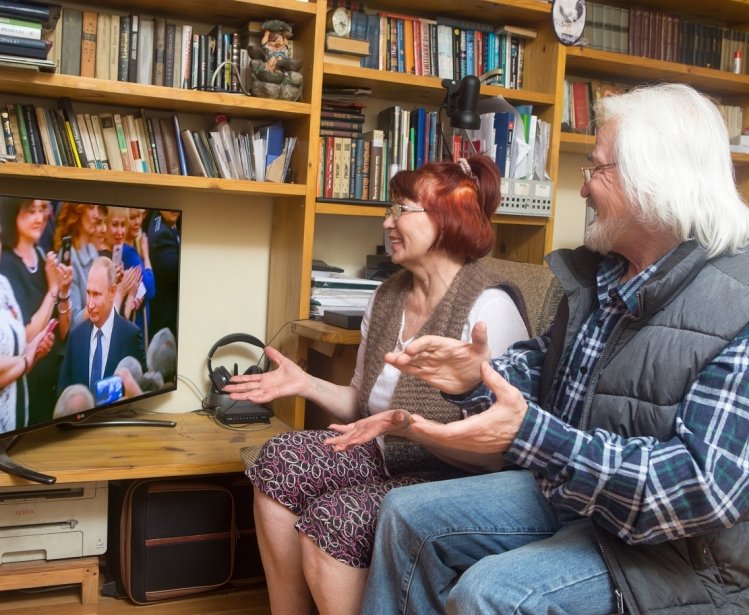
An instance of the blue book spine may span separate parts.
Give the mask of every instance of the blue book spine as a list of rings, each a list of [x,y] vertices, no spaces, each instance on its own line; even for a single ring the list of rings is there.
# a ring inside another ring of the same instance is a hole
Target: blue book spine
[[[355,199],[363,199],[367,198],[363,195],[364,163],[364,143],[362,138],[359,138],[352,140],[352,154],[355,148],[356,159],[354,169],[355,169],[354,178],[354,186],[353,195]]]
[[[181,132],[177,114],[172,115],[176,138],[176,142],[179,162],[180,174],[184,176],[188,176],[184,147],[181,138]]]

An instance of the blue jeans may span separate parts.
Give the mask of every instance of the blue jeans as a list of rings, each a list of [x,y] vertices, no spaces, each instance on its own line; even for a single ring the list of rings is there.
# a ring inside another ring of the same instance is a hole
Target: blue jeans
[[[534,478],[526,471],[505,471],[496,473],[393,489],[383,501],[377,528],[374,553],[361,613],[367,615],[446,613],[457,615],[514,614],[550,614],[600,615],[616,612],[614,587],[587,518],[563,524],[542,494]]]

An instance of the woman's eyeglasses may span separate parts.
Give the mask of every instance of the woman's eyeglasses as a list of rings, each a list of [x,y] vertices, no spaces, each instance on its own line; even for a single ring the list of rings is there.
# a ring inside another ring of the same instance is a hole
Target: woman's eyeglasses
[[[409,212],[425,212],[426,210],[421,207],[404,204],[397,202],[393,202],[390,207],[385,208],[385,218],[393,216],[394,220],[398,220],[402,213]]]

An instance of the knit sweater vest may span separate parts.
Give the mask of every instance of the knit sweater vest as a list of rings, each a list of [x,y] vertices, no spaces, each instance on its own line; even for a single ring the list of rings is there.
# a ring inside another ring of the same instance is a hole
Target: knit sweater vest
[[[501,275],[491,270],[479,261],[472,261],[462,267],[429,319],[418,332],[416,336],[435,335],[459,339],[471,309],[479,295],[487,288],[500,287],[510,295],[527,325],[525,306],[521,295],[515,286],[505,281]],[[384,365],[384,355],[395,348],[407,297],[413,285],[412,273],[404,270],[394,275],[381,285],[375,296],[367,340],[360,400],[365,416],[369,416],[368,400],[372,389]],[[402,373],[395,388],[390,407],[394,409],[402,408],[431,420],[444,423],[462,419],[459,408],[444,399],[438,390],[411,376]],[[391,475],[430,471],[455,472],[455,468],[439,460],[420,445],[396,436],[385,436],[385,458],[386,466]]]

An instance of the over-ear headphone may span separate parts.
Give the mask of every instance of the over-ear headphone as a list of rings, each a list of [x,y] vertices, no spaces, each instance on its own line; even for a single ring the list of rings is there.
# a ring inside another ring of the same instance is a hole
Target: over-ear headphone
[[[228,384],[230,379],[233,374],[225,366],[219,366],[215,369],[212,367],[211,360],[215,352],[220,348],[234,343],[241,342],[264,349],[265,345],[262,341],[252,335],[241,333],[234,333],[221,338],[213,345],[208,354],[207,361],[208,373],[212,386],[212,392],[218,394],[222,393],[225,385]],[[258,374],[266,372],[270,368],[268,358],[263,354],[262,365],[251,365],[242,373],[247,374]]]

